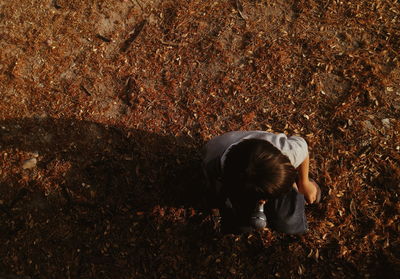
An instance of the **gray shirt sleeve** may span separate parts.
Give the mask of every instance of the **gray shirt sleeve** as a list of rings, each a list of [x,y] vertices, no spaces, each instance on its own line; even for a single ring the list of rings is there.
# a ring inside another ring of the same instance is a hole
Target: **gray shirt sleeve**
[[[280,150],[283,154],[287,156],[292,164],[295,168],[299,167],[301,163],[305,160],[308,155],[308,146],[306,141],[302,138],[298,136],[294,136],[288,137],[284,134],[277,134],[272,139],[271,143]]]

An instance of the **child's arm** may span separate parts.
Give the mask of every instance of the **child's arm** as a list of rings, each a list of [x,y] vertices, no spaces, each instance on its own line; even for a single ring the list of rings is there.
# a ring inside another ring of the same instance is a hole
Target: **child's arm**
[[[299,192],[303,194],[308,204],[313,204],[317,197],[317,189],[313,183],[309,180],[309,156],[307,156],[305,160],[301,163],[299,167],[297,168],[299,176],[297,182],[297,184]]]

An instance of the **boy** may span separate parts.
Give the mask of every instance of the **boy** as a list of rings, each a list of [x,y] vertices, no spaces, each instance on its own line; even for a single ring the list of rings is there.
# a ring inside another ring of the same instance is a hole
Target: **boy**
[[[301,234],[307,231],[307,223],[304,211],[305,202],[310,203],[319,202],[321,191],[315,182],[309,179],[309,159],[307,142],[302,138],[295,136],[288,137],[284,134],[276,134],[260,131],[233,131],[211,139],[205,146],[203,161],[203,167],[210,189],[213,193],[215,205],[220,209],[222,232],[227,233],[238,233],[251,231],[255,228],[251,218],[263,218],[264,214],[254,215],[255,210],[258,206],[262,212],[263,203],[267,200],[265,207],[266,218],[271,228],[277,231],[292,234]]]

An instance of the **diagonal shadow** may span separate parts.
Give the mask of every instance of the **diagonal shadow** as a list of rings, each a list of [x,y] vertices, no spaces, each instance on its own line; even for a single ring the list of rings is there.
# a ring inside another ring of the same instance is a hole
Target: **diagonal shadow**
[[[63,204],[94,207],[106,206],[115,209],[125,206],[137,210],[147,210],[157,205],[198,207],[202,182],[199,153],[201,141],[188,137],[177,137],[170,135],[161,135],[140,130],[127,129],[92,122],[73,119],[32,118],[0,120],[0,152],[11,154],[21,152],[26,155],[24,160],[37,156],[37,165],[31,169],[22,169],[23,159],[13,163],[18,170],[11,175],[3,172],[3,176],[0,181],[3,185],[0,190],[2,196],[6,197],[4,209],[14,205],[25,196],[38,191],[46,192],[47,199]]]
[[[167,253],[178,253],[181,258],[201,258],[200,254],[192,255],[214,235],[213,224],[202,210],[203,183],[199,153],[202,142],[189,137],[178,137],[171,135],[161,135],[140,130],[129,129],[73,119],[32,118],[0,120],[0,240],[5,246],[0,251],[0,270],[10,274],[22,274],[40,278],[51,278],[55,274],[60,278],[133,278],[137,272],[145,274],[150,270],[157,270]],[[38,161],[36,165],[27,169],[23,169],[24,161],[34,158]]]

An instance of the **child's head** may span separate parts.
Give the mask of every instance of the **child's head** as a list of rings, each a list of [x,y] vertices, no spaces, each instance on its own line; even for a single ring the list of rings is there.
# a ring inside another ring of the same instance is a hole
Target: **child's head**
[[[294,183],[296,176],[296,171],[290,162],[287,156],[284,155],[270,143],[264,140],[254,139],[247,139],[233,146],[227,153],[223,168],[223,179],[225,184],[234,191],[246,193],[257,196],[257,198],[263,198],[276,197],[289,191]]]

